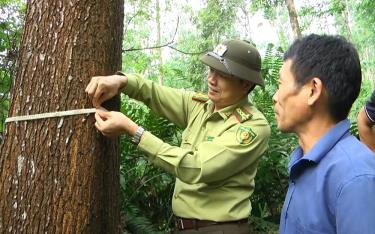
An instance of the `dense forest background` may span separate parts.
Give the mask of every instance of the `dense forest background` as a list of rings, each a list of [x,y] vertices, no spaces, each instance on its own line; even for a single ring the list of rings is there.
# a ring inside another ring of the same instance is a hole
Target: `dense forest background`
[[[253,208],[249,221],[256,227],[258,233],[277,233],[279,217],[287,185],[287,169],[288,155],[297,143],[295,135],[282,134],[277,130],[273,112],[272,97],[277,87],[278,73],[282,63],[282,56],[287,47],[296,37],[310,33],[327,34],[338,34],[344,36],[356,46],[360,54],[363,71],[363,83],[360,96],[354,105],[350,114],[352,122],[352,132],[357,135],[356,114],[374,88],[375,56],[375,0],[320,0],[314,1],[296,0],[292,1],[288,0],[181,0],[177,1],[165,0],[131,0],[125,2],[125,12],[123,50],[123,71],[141,73],[149,79],[168,86],[206,92],[206,75],[207,69],[199,60],[200,55],[212,49],[218,43],[227,39],[238,38],[253,42],[262,53],[262,72],[266,82],[265,90],[257,87],[251,95],[251,100],[266,116],[272,127],[272,136],[269,149],[264,155],[258,170],[255,194],[251,197]],[[131,145],[128,138],[124,137],[121,140],[121,159],[120,163],[121,183],[121,214],[124,233],[165,233],[174,225],[170,201],[174,183],[173,177],[148,163],[144,156]],[[0,0],[0,143],[11,95],[9,91],[15,76],[15,65],[22,33],[25,1],[17,0]],[[181,130],[174,125],[150,112],[148,108],[122,95],[122,110],[139,124],[171,144],[179,145]]]

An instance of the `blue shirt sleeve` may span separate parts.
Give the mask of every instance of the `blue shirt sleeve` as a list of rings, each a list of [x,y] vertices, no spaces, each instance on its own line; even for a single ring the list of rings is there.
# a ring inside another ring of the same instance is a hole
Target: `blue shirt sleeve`
[[[368,100],[365,106],[366,112],[368,117],[371,122],[375,123],[375,90],[372,94],[371,98]]]
[[[374,197],[375,191],[375,175],[363,175],[355,178],[350,181],[343,186],[340,193],[339,192],[336,208],[336,216],[337,234],[352,234],[356,233],[367,234],[373,234],[375,229],[375,201]]]

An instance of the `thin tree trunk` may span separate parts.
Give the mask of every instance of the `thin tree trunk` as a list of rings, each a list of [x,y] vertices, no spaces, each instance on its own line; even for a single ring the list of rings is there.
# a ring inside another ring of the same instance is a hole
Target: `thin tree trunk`
[[[93,116],[77,115],[63,118],[48,118],[39,120],[8,123],[0,149],[0,233],[119,233],[119,148],[117,139],[109,140],[103,138],[95,129]],[[107,75],[121,69],[121,45],[123,25],[123,0],[76,0],[72,1],[56,0],[28,0],[25,24],[16,70],[16,77],[11,92],[11,102],[9,116],[18,116],[93,107],[83,90],[93,75]],[[116,109],[120,106],[118,97],[109,102],[107,107]]]
[[[298,21],[298,17],[296,11],[294,3],[294,0],[285,0],[286,5],[287,5],[289,16],[290,21],[293,33],[294,39],[299,38],[302,36]]]
[[[156,15],[157,33],[157,45],[161,45],[161,30],[160,23],[161,19],[160,12],[160,1],[158,0],[156,0]],[[164,81],[163,62],[162,54],[162,50],[163,49],[159,48],[157,50],[158,63],[159,69],[159,84],[163,85]]]
[[[347,33],[347,37],[350,42],[354,41],[352,39],[352,34],[349,22],[349,11],[348,4],[347,0],[343,1],[342,3],[344,6],[343,13],[342,11],[342,16],[344,20],[344,26]]]

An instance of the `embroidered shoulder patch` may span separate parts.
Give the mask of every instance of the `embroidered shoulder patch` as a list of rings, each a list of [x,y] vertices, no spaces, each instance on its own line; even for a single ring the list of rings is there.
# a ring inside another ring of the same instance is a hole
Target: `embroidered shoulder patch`
[[[241,123],[247,120],[252,118],[252,114],[246,109],[242,107],[238,107],[240,108],[236,108],[233,112],[233,114],[240,123]]]
[[[236,134],[236,138],[237,142],[243,145],[246,145],[251,143],[257,136],[257,134],[249,127],[240,126],[237,130]]]
[[[207,95],[202,93],[197,93],[192,97],[192,101],[193,100],[204,103],[205,101],[206,103],[209,99]]]

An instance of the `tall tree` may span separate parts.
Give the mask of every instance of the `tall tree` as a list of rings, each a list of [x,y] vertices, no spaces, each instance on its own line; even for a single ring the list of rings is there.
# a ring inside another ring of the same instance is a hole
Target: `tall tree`
[[[77,115],[63,118],[48,118],[39,120],[7,123],[4,138],[0,148],[0,233],[119,233],[119,207],[118,202],[119,186],[118,139],[106,140],[95,129],[93,116]],[[123,0],[84,0],[66,1],[32,0],[27,3],[25,25],[18,58],[15,81],[11,91],[11,100],[9,116],[18,116],[92,107],[84,91],[91,76],[111,74],[121,69],[121,51],[123,23]],[[115,98],[108,103],[107,108],[119,109],[119,99]]]
[[[298,18],[294,3],[294,0],[285,0],[285,4],[287,5],[288,13],[289,13],[289,17],[293,33],[294,38],[300,38],[302,34],[301,33],[300,26],[299,28]]]
[[[284,10],[286,4],[286,9],[288,12],[289,19],[293,34],[293,38],[297,38],[301,37],[301,29],[299,25],[297,12],[294,4],[294,0],[253,0],[252,2],[251,0],[251,5],[252,9],[257,11],[260,7],[263,10],[264,16],[267,19],[271,20],[273,25],[278,17],[279,19],[279,12],[281,6]],[[283,28],[281,24],[280,26],[275,26],[278,28]],[[281,36],[282,37],[284,37],[283,32]]]
[[[156,44],[159,45],[161,45],[161,24],[160,5],[160,1],[158,0],[156,0],[156,16],[157,40]],[[159,84],[163,85],[164,81],[163,62],[162,52],[162,48],[157,48],[157,52],[159,72]]]
[[[350,25],[351,20],[353,22],[350,18],[349,6],[352,5],[347,0],[341,1],[343,0],[331,0],[329,3],[330,7],[328,12],[326,13],[335,17],[336,25],[336,26],[339,30],[340,35],[345,35],[345,36],[349,41],[353,41],[352,32]]]

